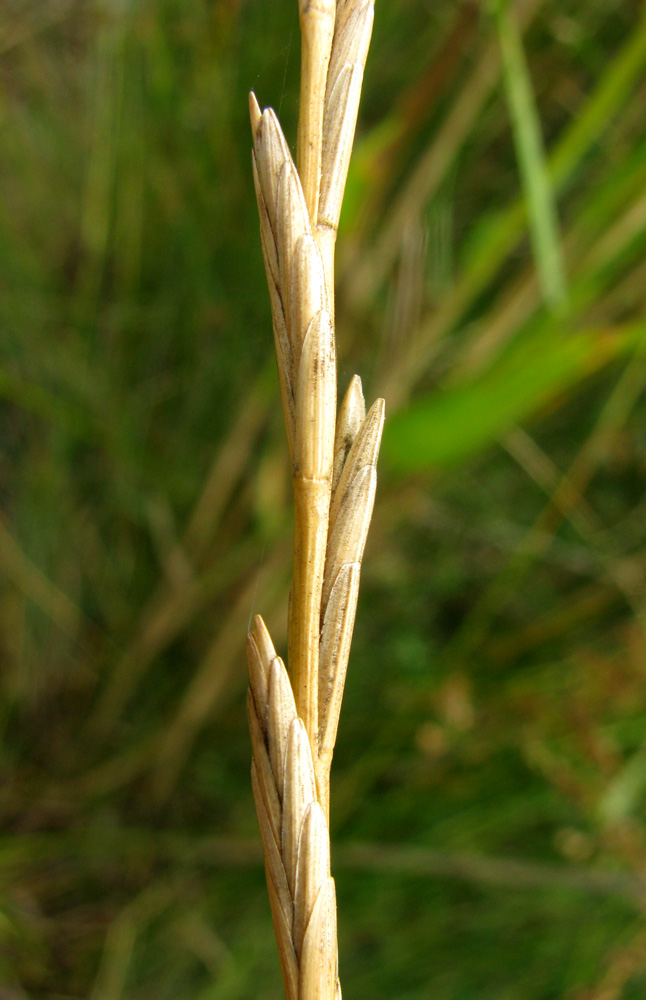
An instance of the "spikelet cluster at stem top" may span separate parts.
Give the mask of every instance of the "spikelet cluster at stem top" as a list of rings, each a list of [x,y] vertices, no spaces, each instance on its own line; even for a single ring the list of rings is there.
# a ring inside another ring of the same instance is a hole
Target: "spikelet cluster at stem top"
[[[356,122],[362,78],[373,22],[373,0],[298,0],[302,40],[301,91],[296,165],[273,109],[262,111],[252,93],[250,103],[253,143],[253,173],[258,204],[262,247],[271,304],[275,347],[294,486],[294,562],[288,629],[289,677],[259,617],[247,644],[251,684],[249,710],[253,750],[253,788],[263,838],[270,900],[288,1000],[334,1000],[341,997],[337,973],[335,896],[329,861],[329,776],[356,609],[361,563],[375,495],[377,458],[384,419],[383,400],[376,400],[367,415],[359,376],[352,379],[337,415],[333,277],[335,240]]]

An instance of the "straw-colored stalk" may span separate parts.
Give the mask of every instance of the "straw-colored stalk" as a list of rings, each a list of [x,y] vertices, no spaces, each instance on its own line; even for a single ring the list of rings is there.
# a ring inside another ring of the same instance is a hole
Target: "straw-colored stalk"
[[[288,1000],[334,1000],[340,996],[337,968],[335,888],[330,874],[329,813],[329,779],[356,608],[361,563],[376,490],[376,464],[384,418],[384,400],[376,400],[367,415],[359,377],[353,377],[337,415],[333,277],[335,240],[356,121],[363,71],[373,22],[373,0],[300,0],[302,67],[297,169],[273,109],[261,111],[252,93],[250,103],[253,138],[253,168],[260,218],[261,239],[270,296],[280,385],[293,473],[295,513],[294,563],[288,629],[289,676],[259,616],[248,639],[250,681],[249,714],[253,749],[252,781],[264,848],[270,902]]]

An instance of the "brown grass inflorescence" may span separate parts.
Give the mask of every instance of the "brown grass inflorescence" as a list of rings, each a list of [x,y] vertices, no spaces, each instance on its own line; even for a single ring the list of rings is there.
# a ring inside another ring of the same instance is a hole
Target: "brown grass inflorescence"
[[[262,247],[271,302],[277,363],[293,476],[295,513],[293,573],[288,628],[288,672],[275,650],[263,620],[258,616],[247,643],[250,678],[249,714],[253,751],[252,782],[264,848],[270,902],[288,1000],[334,1000],[339,997],[335,887],[330,872],[329,779],[357,601],[361,562],[376,491],[376,465],[384,418],[384,400],[377,400],[366,415],[360,379],[354,376],[337,413],[333,272],[336,235],[356,122],[363,72],[373,22],[373,0],[300,0],[302,44],[301,89],[296,167],[274,111],[261,111],[253,93],[250,102],[253,143],[253,169],[259,210]]]

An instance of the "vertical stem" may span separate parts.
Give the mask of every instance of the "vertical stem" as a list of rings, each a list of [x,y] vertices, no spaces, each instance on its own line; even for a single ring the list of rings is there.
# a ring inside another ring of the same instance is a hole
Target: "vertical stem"
[[[336,381],[334,369],[324,379],[316,363],[309,372],[312,380],[309,386],[301,384],[297,392],[312,394],[310,409],[301,397],[297,407],[300,411],[300,427],[296,434],[302,435],[305,450],[327,455],[325,461],[301,462],[295,457],[294,480],[295,514],[294,562],[289,628],[289,660],[297,709],[305,725],[315,760],[318,748],[318,678],[321,596],[327,539],[331,483],[331,466],[335,416]],[[302,44],[301,80],[297,151],[297,164],[312,228],[315,233],[320,189],[324,109],[328,67],[334,31],[336,0],[299,0],[300,23]],[[326,396],[334,405],[313,405],[324,381],[326,385]],[[326,270],[324,277],[329,297],[333,292],[333,282]],[[332,346],[334,342],[333,326],[330,332]]]

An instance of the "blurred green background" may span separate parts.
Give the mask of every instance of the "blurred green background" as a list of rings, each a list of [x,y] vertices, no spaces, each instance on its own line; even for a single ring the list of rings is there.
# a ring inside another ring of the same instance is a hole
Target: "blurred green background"
[[[386,395],[388,422],[333,776],[332,837],[340,916],[340,968],[345,1000],[636,1000],[646,995],[646,502],[646,131],[646,8],[635,0],[518,0],[488,4],[467,0],[379,0],[338,250],[339,388],[358,370],[368,399]],[[282,996],[249,779],[243,641],[252,613],[262,612],[283,649],[290,554],[290,486],[251,173],[247,91],[275,108],[293,145],[298,96],[299,34],[295,0],[7,0],[0,11],[0,992],[3,1000],[85,998],[92,1000],[268,1000]]]

